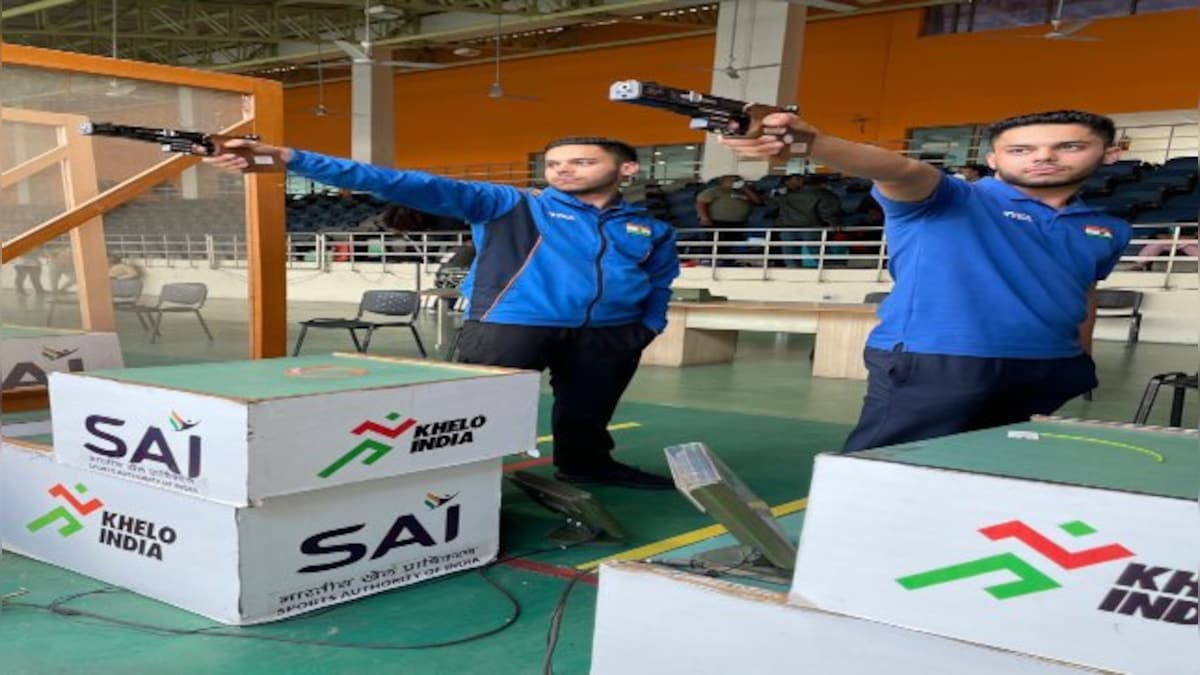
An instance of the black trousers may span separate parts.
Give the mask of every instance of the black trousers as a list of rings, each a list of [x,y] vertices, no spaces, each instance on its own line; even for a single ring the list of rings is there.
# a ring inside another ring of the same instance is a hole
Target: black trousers
[[[536,370],[549,369],[554,397],[552,420],[555,466],[564,471],[582,471],[611,462],[610,453],[615,445],[607,429],[620,398],[637,369],[642,351],[654,339],[654,332],[640,323],[609,327],[561,328],[488,323],[467,320],[463,325],[458,344],[458,360],[467,363]]]
[[[868,388],[859,422],[846,441],[843,452],[852,452],[1027,421],[1034,415],[1052,413],[1068,401],[1097,387],[1094,361],[1086,354],[1068,358],[1039,359],[983,358],[890,351],[867,348],[864,355],[868,372]]]

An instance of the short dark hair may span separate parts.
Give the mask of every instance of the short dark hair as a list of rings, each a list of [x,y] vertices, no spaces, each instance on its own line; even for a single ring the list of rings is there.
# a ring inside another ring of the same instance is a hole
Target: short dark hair
[[[611,154],[620,162],[638,162],[638,152],[630,145],[620,140],[602,137],[566,137],[553,140],[545,146],[544,151],[548,151],[553,148],[568,145],[586,145],[599,146]]]
[[[999,135],[1008,130],[1020,127],[1043,124],[1076,124],[1086,126],[1103,139],[1106,147],[1114,145],[1115,136],[1115,124],[1111,118],[1093,113],[1075,110],[1058,110],[1020,115],[1007,118],[994,123],[989,127],[987,135],[989,142],[993,142]]]

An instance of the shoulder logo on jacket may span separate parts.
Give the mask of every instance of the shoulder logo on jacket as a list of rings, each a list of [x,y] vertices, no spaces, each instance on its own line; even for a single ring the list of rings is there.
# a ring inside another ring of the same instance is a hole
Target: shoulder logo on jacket
[[[1033,217],[1027,213],[1005,210],[1007,211],[1003,211],[1003,215],[1009,218],[1025,222],[1033,222]]]
[[[570,214],[548,211],[547,214],[550,218],[572,221],[576,220],[575,216]]]
[[[1109,228],[1097,225],[1089,224],[1084,226],[1084,233],[1089,236],[1109,239],[1113,238],[1113,233]]]
[[[632,222],[626,222],[626,230],[627,234],[646,237],[652,236],[652,231],[650,227],[640,224]]]

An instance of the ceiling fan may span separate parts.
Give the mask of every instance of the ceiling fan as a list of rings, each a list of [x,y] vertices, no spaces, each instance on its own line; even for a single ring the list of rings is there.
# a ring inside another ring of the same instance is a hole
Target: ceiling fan
[[[323,63],[321,60],[321,48],[319,42],[317,48],[318,59],[315,65],[317,77],[318,95],[318,104],[308,109],[315,117],[344,116],[344,113],[333,112],[326,106],[324,101],[323,72]]]
[[[497,29],[495,37],[494,60],[494,81],[489,87],[487,94],[488,98],[495,100],[539,101],[539,97],[507,94],[502,86],[500,74],[501,50],[502,24],[502,15],[497,13]]]
[[[1027,35],[1013,36],[1024,39],[1044,39],[1064,41],[1091,42],[1101,41],[1099,37],[1074,35],[1079,31],[1092,23],[1089,19],[1069,24],[1063,22],[1062,17],[1065,0],[1058,0],[1057,7],[1054,17],[1050,19],[1051,30],[1047,33],[1040,35]]]

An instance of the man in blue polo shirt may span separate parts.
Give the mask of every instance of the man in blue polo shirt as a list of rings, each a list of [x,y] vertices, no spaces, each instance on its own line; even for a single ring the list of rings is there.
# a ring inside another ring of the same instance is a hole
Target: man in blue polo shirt
[[[1095,310],[1095,284],[1111,272],[1132,235],[1129,224],[1086,205],[1076,196],[1084,181],[1102,165],[1116,162],[1119,152],[1111,119],[1080,111],[1056,111],[1008,118],[991,126],[988,136],[994,148],[986,160],[996,176],[970,182],[950,178],[933,166],[878,148],[825,135],[793,115],[779,114],[765,118],[763,136],[722,141],[744,157],[768,157],[781,152],[790,132],[813,133],[810,151],[814,160],[842,172],[874,180],[872,194],[884,208],[893,290],[878,310],[881,321],[867,341],[868,389],[860,419],[843,449],[849,452],[1024,421],[1036,414],[1050,414],[1069,400],[1098,386],[1090,352]]]

